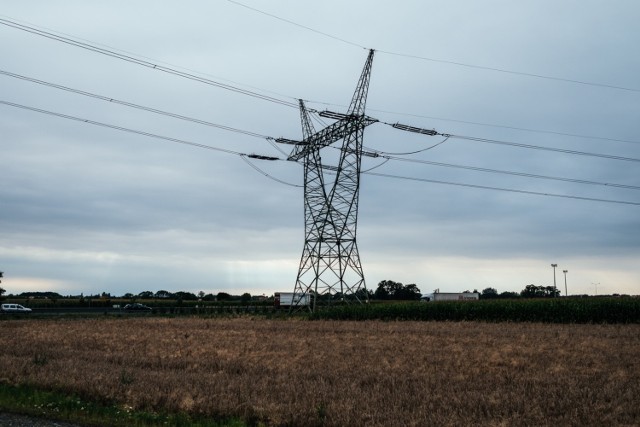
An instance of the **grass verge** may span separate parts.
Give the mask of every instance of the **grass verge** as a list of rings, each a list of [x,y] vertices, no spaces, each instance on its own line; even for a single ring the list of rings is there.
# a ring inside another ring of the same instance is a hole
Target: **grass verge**
[[[44,390],[28,385],[11,385],[0,381],[0,411],[25,415],[51,420],[55,420],[91,426],[136,427],[174,426],[179,427],[221,427],[225,426],[242,427],[248,425],[240,420],[234,419],[221,419],[215,420],[203,418],[199,418],[185,414],[176,414],[162,413],[134,410],[129,407],[106,403],[94,402],[77,396],[50,390]]]

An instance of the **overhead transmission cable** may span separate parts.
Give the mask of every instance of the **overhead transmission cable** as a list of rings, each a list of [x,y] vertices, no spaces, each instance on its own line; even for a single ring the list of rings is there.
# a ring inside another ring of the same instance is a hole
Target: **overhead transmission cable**
[[[485,66],[455,61],[433,58],[414,54],[402,53],[387,50],[375,49],[379,53],[401,57],[446,64],[470,68],[509,74],[576,84],[590,86],[635,92],[640,92],[640,89],[602,83],[585,81],[576,79],[565,78],[534,73],[510,70],[502,68]],[[304,25],[303,25],[288,19],[283,18],[260,9],[255,8],[234,0],[227,0],[228,2],[262,14],[278,20],[335,40],[353,46],[364,49],[370,49],[360,44]]]
[[[33,27],[10,20],[4,18],[0,18],[0,24],[53,40],[94,52],[165,73],[185,78],[212,86],[227,90],[249,96],[259,99],[297,109],[298,105],[296,102],[284,100],[224,83],[166,66],[151,62],[143,59],[137,58],[130,54],[124,54],[84,42]]]
[[[634,158],[622,156],[611,155],[574,150],[550,147],[519,143],[507,141],[498,140],[467,136],[455,135],[451,134],[450,137],[453,138],[484,143],[511,146],[522,148],[556,152],[568,154],[585,156],[596,157],[614,160],[636,162],[640,162],[640,158]]]
[[[640,140],[635,140],[589,135],[530,128],[472,121],[447,118],[432,116],[417,114],[379,109],[368,107],[367,111],[410,117],[466,124],[470,124],[476,126],[491,127],[533,133],[538,133],[576,138],[588,139],[615,142],[636,144],[640,144]],[[313,100],[305,100],[305,102],[324,106],[325,108],[332,107],[339,107],[345,109],[349,106],[342,104],[336,104]],[[318,110],[309,110],[313,112]]]
[[[174,118],[233,132],[264,139],[269,139],[270,137],[253,132],[215,123],[178,114],[173,113],[120,100],[113,98],[56,84],[5,71],[0,69],[0,75],[3,75],[42,85],[53,88],[105,101],[116,104],[149,112]]]
[[[508,192],[531,195],[580,200],[587,201],[612,203],[629,205],[640,206],[640,202],[594,198],[578,196],[532,191],[480,185],[475,184],[461,183],[429,179],[401,176],[389,174],[385,174],[376,172],[362,172],[369,175],[390,178],[438,184],[448,185],[471,188]]]
[[[269,178],[287,185],[295,187],[297,185],[287,183],[269,175],[252,164],[246,158],[271,161],[282,161],[283,159],[271,156],[244,153],[170,137],[160,135],[138,130],[123,127],[46,110],[6,101],[0,99],[0,104],[48,115],[98,126],[176,143],[238,156],[250,164],[250,166]],[[640,202],[592,198],[577,196],[537,192],[497,187],[483,186],[473,184],[459,183],[427,179],[386,174],[377,173],[370,170],[362,172],[370,175],[391,178],[465,187],[534,195],[574,199],[588,201],[633,205],[640,206]],[[331,166],[323,166],[323,168],[334,171],[337,169]]]
[[[446,137],[485,143],[510,146],[521,148],[557,152],[568,154],[595,157],[623,161],[640,162],[640,158],[635,158],[605,154],[558,148],[542,146],[499,140],[476,137],[451,134],[445,133],[441,133],[432,129],[427,129],[410,126],[397,123],[379,122],[393,127],[399,130],[431,136],[439,135]]]
[[[114,48],[106,49],[67,37],[63,37],[50,31],[46,31],[11,20],[0,18],[0,24],[21,30],[85,49],[111,56],[151,68],[239,93],[291,107],[298,108],[296,103],[268,96],[231,85],[198,76],[192,73],[204,74],[193,70],[189,73],[156,64],[161,62],[142,56],[142,58],[149,59],[154,62],[143,60],[135,57],[133,53],[122,54],[115,52]],[[573,137],[616,142],[635,143],[640,143],[640,141],[616,138],[587,135],[511,126],[429,116],[371,108],[368,110],[390,114],[446,121],[521,131],[550,134]],[[364,47],[347,41],[276,16],[242,4],[234,1],[228,0],[236,4],[295,25],[360,47]],[[307,102],[330,106],[347,107],[343,105],[311,100],[306,100]],[[244,86],[270,93],[274,92],[241,83],[233,82]],[[285,98],[298,99],[287,95],[276,94]],[[318,110],[309,109],[310,113]]]
[[[578,179],[542,175],[520,172],[470,166],[466,165],[459,165],[425,160],[404,158],[391,155],[382,154],[379,156],[385,159],[406,162],[422,164],[450,168],[470,170],[480,172],[499,174],[503,174],[522,177],[540,179],[551,180],[582,184],[597,185],[601,186],[621,188],[635,190],[640,190],[640,186],[629,185],[594,181]]]
[[[415,152],[407,153],[391,153],[364,147],[367,151],[362,151],[362,155],[369,157],[386,159],[385,161],[369,170],[376,169],[392,160],[396,161],[459,169],[488,173],[509,175],[530,178],[567,182],[581,184],[620,188],[634,190],[640,190],[640,186],[603,182],[593,181],[581,179],[551,176],[520,172],[480,167],[431,161],[427,160],[397,157],[399,155],[410,155],[430,149],[446,141],[446,139],[437,144]],[[339,146],[333,148],[340,150]]]
[[[11,102],[0,100],[0,104],[31,111],[43,114],[80,122],[121,131],[145,136],[196,147],[216,151],[223,152],[229,154],[241,156],[247,154],[236,151],[207,145],[170,137],[159,135],[144,131],[136,130],[119,126],[82,118],[65,114],[28,106]]]
[[[289,156],[274,142],[274,138],[253,132],[235,128],[156,109],[76,89],[13,73],[0,69],[0,75],[11,77],[57,89],[117,104],[175,118],[234,132],[267,140],[272,146],[284,156]],[[605,183],[574,179],[553,177],[509,171],[504,171],[492,169],[427,161],[394,157],[400,155],[412,155],[432,149],[446,142],[450,136],[446,136],[443,140],[433,145],[416,151],[401,153],[384,152],[369,149],[370,152],[374,152],[387,160],[369,170],[379,168],[390,160],[410,162],[439,166],[472,170],[491,173],[497,173],[541,179],[547,179],[586,184],[591,184],[622,188],[638,189],[638,187],[609,183]],[[422,129],[396,123],[390,125],[397,129],[418,133],[430,135],[438,133],[434,130]],[[317,114],[313,114],[312,118],[319,121],[323,126],[327,125],[320,117],[316,118]],[[255,164],[251,166],[256,169]],[[265,176],[269,174],[262,172]]]
[[[250,158],[255,158],[257,157],[247,156],[243,156],[245,155],[241,156],[242,160],[259,173],[268,178],[279,183],[289,186],[299,188],[303,187],[302,185],[294,184],[281,180],[267,173],[263,170],[247,159]],[[259,156],[258,159],[260,159]]]
[[[371,108],[368,108],[369,111],[417,118],[435,120],[474,125],[477,126],[491,127],[534,133],[541,133],[560,136],[566,136],[576,138],[580,138],[605,141],[627,143],[640,144],[640,140],[633,140],[599,136],[561,132],[548,130],[528,128],[504,125],[454,119],[423,115],[390,111]],[[344,105],[336,105],[334,106],[346,108]],[[325,105],[332,105],[330,104],[322,104]]]
[[[304,29],[321,35],[341,42],[347,44],[364,49],[368,49],[366,47],[348,40],[330,34],[295,22],[264,11],[233,0],[226,0],[229,2],[253,11],[287,23]]]

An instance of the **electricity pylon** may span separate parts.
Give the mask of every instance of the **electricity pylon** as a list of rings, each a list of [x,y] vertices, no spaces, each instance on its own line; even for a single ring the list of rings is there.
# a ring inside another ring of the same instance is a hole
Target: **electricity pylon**
[[[288,160],[303,161],[304,169],[304,199],[305,241],[294,291],[293,309],[307,308],[312,312],[320,305],[329,305],[339,301],[352,301],[361,302],[368,299],[356,238],[361,165],[364,128],[378,121],[364,115],[374,53],[371,49],[351,101],[347,114],[328,112],[319,113],[322,117],[334,119],[334,123],[317,132],[314,129],[304,102],[300,99],[300,112],[304,140],[297,142]],[[337,167],[323,165],[320,152],[324,148],[343,140]],[[311,296],[310,304],[306,305],[307,295]]]

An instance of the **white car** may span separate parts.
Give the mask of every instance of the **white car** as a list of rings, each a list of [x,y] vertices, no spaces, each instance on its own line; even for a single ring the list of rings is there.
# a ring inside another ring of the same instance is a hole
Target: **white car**
[[[31,309],[23,306],[19,304],[2,304],[0,307],[0,311],[4,313],[31,313],[32,311]]]

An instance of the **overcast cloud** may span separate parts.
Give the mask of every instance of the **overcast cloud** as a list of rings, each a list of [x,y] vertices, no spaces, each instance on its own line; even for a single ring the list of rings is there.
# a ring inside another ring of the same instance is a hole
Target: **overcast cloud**
[[[423,153],[395,157],[637,187],[627,188],[500,174],[392,160],[372,172],[427,180],[421,181],[362,175],[358,234],[360,254],[369,289],[385,278],[417,285],[424,292],[494,289],[520,292],[527,284],[552,285],[554,262],[558,287],[564,292],[564,269],[570,294],[616,293],[640,294],[640,134],[639,3],[635,1],[363,1],[271,1],[241,0],[243,4],[324,33],[314,32],[227,1],[204,2],[113,1],[103,2],[32,0],[2,4],[0,17],[295,104],[302,97],[312,109],[345,112],[370,48],[376,49],[366,113],[384,122],[406,124],[451,134],[629,158],[621,160],[492,144],[453,138]],[[246,164],[239,156],[184,145],[0,104],[0,271],[6,272],[2,286],[10,293],[51,290],[64,294],[171,290],[265,294],[293,289],[304,239],[302,167],[292,162],[251,161],[265,173],[294,187],[269,179]],[[301,138],[299,110],[126,62],[0,24],[0,70],[270,137]],[[242,153],[254,153],[286,158],[266,140],[142,111],[37,84],[0,74],[0,101],[8,102]],[[407,153],[430,147],[444,138],[407,133],[376,123],[365,130],[364,146],[389,153]],[[460,65],[451,62],[618,87],[553,80]],[[543,193],[547,196],[438,183],[434,181]],[[363,168],[370,169],[383,161],[366,157]],[[629,204],[588,201],[579,198],[633,202]]]

